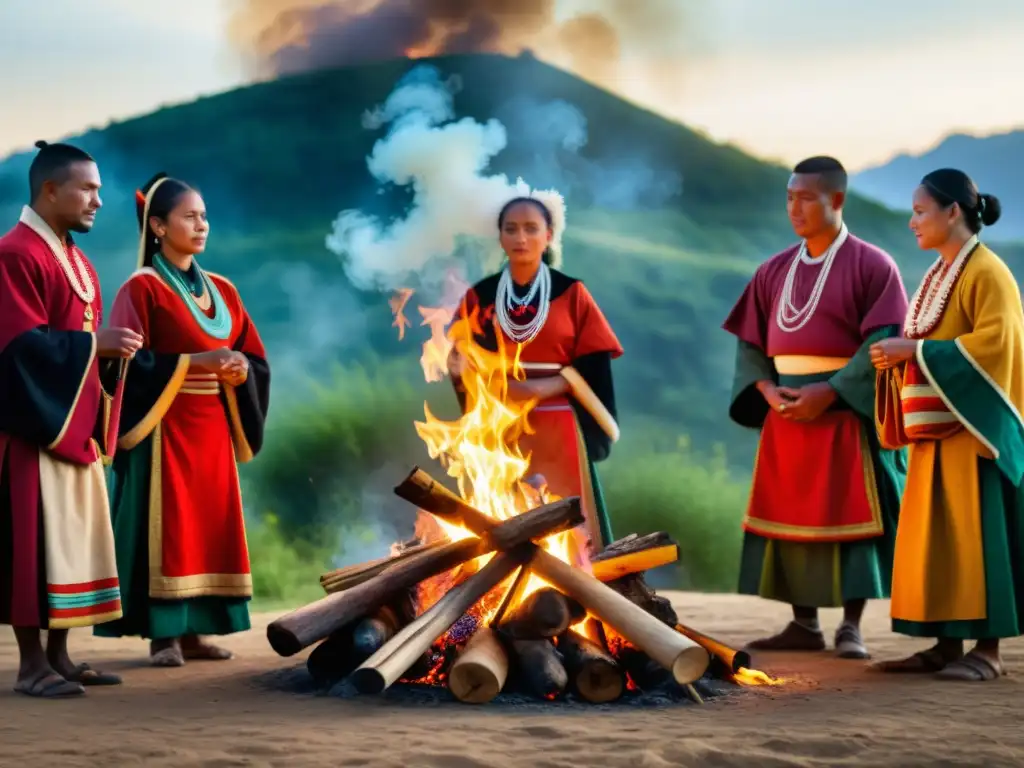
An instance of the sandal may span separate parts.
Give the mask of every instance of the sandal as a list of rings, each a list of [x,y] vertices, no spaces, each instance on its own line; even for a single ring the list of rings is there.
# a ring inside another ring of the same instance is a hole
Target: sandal
[[[871,659],[858,627],[845,621],[837,628],[834,638],[834,644],[837,656],[844,659],[856,659],[860,660]]]
[[[68,681],[78,683],[84,686],[114,686],[123,684],[122,678],[116,674],[103,672],[95,669],[85,662],[76,666],[74,674],[66,678]]]
[[[904,659],[883,661],[876,663],[872,668],[882,673],[921,674],[932,674],[938,672],[954,661],[950,663],[936,646],[922,651],[918,652]]]
[[[82,695],[86,692],[81,684],[67,680],[55,672],[32,681],[18,681],[14,687],[14,691],[28,696],[42,698],[67,698]]]
[[[995,662],[976,652],[972,651],[957,660],[950,663],[936,673],[937,678],[945,680],[971,682],[984,682],[997,680],[1007,673],[1001,663]]]

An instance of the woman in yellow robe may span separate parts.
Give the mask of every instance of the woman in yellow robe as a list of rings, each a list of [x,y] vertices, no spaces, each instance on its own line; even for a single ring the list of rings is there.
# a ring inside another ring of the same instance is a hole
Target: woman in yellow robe
[[[882,340],[871,347],[872,359],[877,369],[876,424],[883,447],[909,445],[909,467],[896,538],[891,610],[894,631],[915,637],[936,638],[935,645],[908,658],[880,664],[881,671],[935,673],[946,680],[991,681],[1005,674],[999,651],[999,640],[1024,634],[1024,428],[1024,312],[1016,279],[1004,263],[977,238],[982,226],[997,222],[1000,210],[997,198],[979,193],[973,181],[959,170],[943,169],[927,175],[914,194],[911,226],[920,247],[940,253],[911,302],[903,338]],[[974,648],[964,655],[964,640],[976,640]]]

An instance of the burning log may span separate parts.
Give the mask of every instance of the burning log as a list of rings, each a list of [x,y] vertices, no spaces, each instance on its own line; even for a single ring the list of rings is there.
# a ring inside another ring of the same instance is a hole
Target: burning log
[[[703,647],[733,675],[743,668],[751,669],[752,661],[749,653],[742,650],[737,650],[713,638],[707,636],[687,626],[677,623],[675,629]]]
[[[450,591],[429,609],[393,637],[376,653],[352,673],[352,682],[360,693],[381,693],[396,681],[457,621],[479,600],[500,583],[513,571],[531,558],[534,547],[528,543],[519,545],[510,551],[500,553],[491,559],[484,568]]]
[[[572,690],[584,700],[594,703],[607,703],[618,699],[625,691],[625,674],[612,657],[596,642],[572,630],[568,630],[559,637],[558,648],[562,655]]]
[[[710,665],[710,655],[705,649],[590,575],[569,565],[537,547],[531,566],[535,573],[561,592],[577,600],[591,613],[671,672],[677,683],[687,685],[700,678]],[[497,523],[436,482],[423,470],[417,468],[394,490],[398,496],[450,523],[458,524],[480,535],[492,529]]]
[[[404,551],[400,554],[338,569],[324,574],[320,578],[320,583],[325,592],[330,594],[349,589],[373,578],[396,563],[406,560],[422,552],[434,551],[443,546],[446,542],[441,541],[413,547]]]
[[[600,553],[591,559],[592,574],[601,581],[608,582],[630,574],[639,573],[678,561],[679,555],[679,546],[667,533],[662,532],[641,536],[633,534],[609,545]]]
[[[496,550],[504,552],[526,542],[570,529],[579,524],[583,518],[579,497],[574,497],[543,506],[489,527],[481,538],[470,538],[446,544],[436,549],[422,552],[396,563],[370,580],[343,592],[332,594],[277,619],[267,627],[267,637],[273,649],[281,656],[291,656],[357,619],[367,615],[393,599],[403,590],[411,589],[421,581]]]
[[[572,625],[586,619],[586,610],[578,603],[554,589],[543,588],[533,592],[513,609],[511,613],[501,626],[503,632],[512,639],[550,639],[561,635]]]
[[[625,670],[629,677],[641,691],[648,691],[656,689],[670,680],[673,676],[670,672],[641,650],[630,646],[625,646],[617,650],[616,654],[620,665]]]
[[[553,699],[562,694],[568,683],[568,674],[553,643],[546,639],[510,639],[509,643],[516,661],[515,667],[517,684],[528,693],[539,698]]]
[[[352,633],[352,641],[353,649],[365,659],[377,651],[397,632],[400,626],[399,618],[394,610],[388,606],[384,606],[373,616],[362,619],[355,626]]]
[[[478,629],[471,638],[450,669],[448,676],[448,686],[453,695],[459,700],[466,703],[487,703],[497,696],[503,688],[507,679],[509,667],[509,659],[506,651],[494,630],[485,626]]]

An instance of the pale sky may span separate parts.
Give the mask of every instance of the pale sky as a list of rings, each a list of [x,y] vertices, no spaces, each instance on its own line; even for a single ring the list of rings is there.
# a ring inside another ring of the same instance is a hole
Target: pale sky
[[[616,88],[623,96],[763,157],[789,162],[820,152],[835,154],[853,169],[884,160],[897,152],[925,150],[951,131],[990,133],[1024,126],[1024,100],[1019,97],[1024,68],[1024,0],[991,0],[973,5],[962,0],[853,0],[842,4],[820,0],[676,0],[688,4],[691,22],[661,37],[657,44],[624,42],[625,59]],[[246,70],[224,37],[229,0],[177,0],[171,5],[140,0],[37,0],[0,3],[0,155],[30,146],[37,138],[52,139],[246,83]],[[560,17],[596,5],[600,0],[558,0]],[[651,61],[663,62],[657,87],[649,75]]]

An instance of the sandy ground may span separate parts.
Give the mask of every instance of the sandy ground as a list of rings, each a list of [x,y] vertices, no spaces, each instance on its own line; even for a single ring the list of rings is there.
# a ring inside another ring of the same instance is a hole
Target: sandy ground
[[[302,663],[305,656],[281,660],[266,644],[264,630],[270,616],[257,616],[252,631],[226,641],[239,655],[231,662],[194,662],[183,669],[161,670],[146,667],[144,642],[97,640],[83,630],[73,632],[71,644],[77,658],[123,673],[127,683],[121,688],[91,689],[85,699],[40,701],[15,694],[6,683],[0,693],[0,765],[51,766],[451,766],[458,768],[514,766],[634,767],[682,766],[1024,766],[1024,642],[1009,642],[1004,652],[1010,675],[995,684],[944,683],[930,678],[887,677],[866,671],[862,662],[839,661],[828,654],[762,656],[756,665],[789,681],[786,685],[719,699],[703,707],[687,706],[653,710],[624,707],[616,712],[518,710],[495,705],[398,706],[372,698],[344,700],[268,688],[267,677]],[[739,645],[787,619],[784,607],[744,597],[677,593],[670,595],[689,624]],[[889,634],[886,603],[870,605],[864,629],[875,658],[908,653],[924,645]],[[0,642],[0,677],[13,683],[17,660],[13,638],[7,633]],[[838,616],[825,613],[829,633]]]

